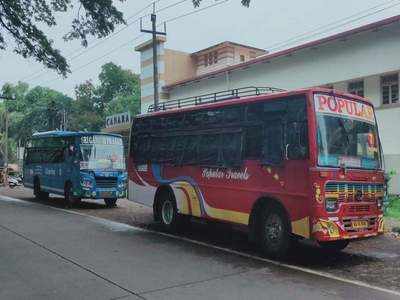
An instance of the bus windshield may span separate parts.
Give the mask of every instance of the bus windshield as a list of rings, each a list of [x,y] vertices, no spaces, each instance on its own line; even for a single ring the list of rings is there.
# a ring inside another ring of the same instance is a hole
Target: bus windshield
[[[81,138],[80,151],[80,169],[99,170],[121,170],[125,169],[125,163],[122,139],[118,137],[109,136],[101,135],[95,135],[91,136],[85,136]]]
[[[381,167],[379,140],[372,106],[364,104],[363,103],[331,96],[323,96],[315,101],[317,116],[318,165],[322,166],[339,167],[347,167],[365,169],[377,169]]]

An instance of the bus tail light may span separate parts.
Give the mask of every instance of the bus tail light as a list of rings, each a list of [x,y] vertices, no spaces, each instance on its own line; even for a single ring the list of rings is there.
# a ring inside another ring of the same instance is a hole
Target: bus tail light
[[[334,198],[326,198],[325,201],[325,208],[327,212],[334,212],[338,210],[339,206],[338,199]]]

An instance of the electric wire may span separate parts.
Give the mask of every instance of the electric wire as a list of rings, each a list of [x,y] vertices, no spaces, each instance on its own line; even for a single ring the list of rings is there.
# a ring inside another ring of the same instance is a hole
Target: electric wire
[[[299,35],[293,36],[292,38],[272,44],[264,48],[269,51],[273,51],[311,38],[312,37],[323,34],[352,23],[376,14],[399,5],[400,1],[396,0],[392,0],[369,8],[359,12],[338,20],[324,25],[316,28],[310,31],[305,32]],[[389,4],[395,2],[395,4],[376,10],[376,9]],[[367,12],[371,11],[372,9],[373,11],[365,15],[361,15]]]
[[[72,70],[71,69],[71,73],[79,71],[103,58],[108,56],[113,53],[127,46],[144,36],[145,34],[144,35],[143,33],[138,35],[132,39],[114,48],[100,56],[76,68]],[[194,10],[190,12],[182,14],[178,16],[168,19],[157,24],[157,28],[158,27],[166,22],[172,22],[193,14],[198,13],[205,10],[225,3],[231,0],[222,0],[210,5],[200,8]],[[40,85],[46,85],[60,79],[60,78],[57,77],[43,83]]]
[[[156,4],[166,0],[157,0],[150,3],[144,7],[134,14],[130,16],[126,19],[127,21],[136,18],[134,20],[128,23],[123,27],[104,38],[84,49],[79,51],[78,49],[67,53],[66,58],[72,54],[77,53],[67,59],[71,61],[83,55],[92,49],[114,37],[132,25],[138,22],[142,17],[150,16],[150,12],[137,18],[136,17],[145,11],[150,7]],[[18,81],[32,81],[40,77],[47,72],[44,70],[40,70],[42,71],[37,71],[23,78]],[[189,0],[181,0],[158,10],[157,12],[169,9]]]

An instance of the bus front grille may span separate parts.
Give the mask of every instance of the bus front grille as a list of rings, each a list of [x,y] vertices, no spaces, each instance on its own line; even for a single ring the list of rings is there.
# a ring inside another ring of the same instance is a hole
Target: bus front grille
[[[117,186],[117,178],[115,177],[96,177],[96,187],[99,188],[116,188]]]
[[[349,182],[328,182],[325,186],[325,193],[326,197],[337,198],[341,202],[351,203],[358,202],[375,202],[379,198],[383,197],[384,193],[384,188],[383,184],[371,183]],[[356,197],[359,193],[362,197]]]

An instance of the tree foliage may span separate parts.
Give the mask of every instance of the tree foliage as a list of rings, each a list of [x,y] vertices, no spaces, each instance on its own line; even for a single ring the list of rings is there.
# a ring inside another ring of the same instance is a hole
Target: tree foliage
[[[24,83],[19,83],[16,85],[8,85],[15,100],[8,100],[3,105],[3,113],[6,105],[9,113],[9,136],[15,140],[24,143],[31,137],[34,132],[59,129],[62,121],[62,113],[65,111],[70,111],[72,100],[71,98],[57,91],[48,88],[40,87],[29,89],[28,85]],[[4,122],[0,123],[4,126]],[[3,85],[3,90],[6,88]]]
[[[95,86],[91,81],[87,81],[77,86],[75,90],[76,99],[73,105],[73,112],[70,125],[72,130],[83,130],[98,131],[103,128],[106,116],[123,112],[130,111],[132,115],[136,115],[140,109],[140,80],[139,75],[133,73],[129,70],[122,69],[122,67],[110,62],[102,66],[99,76],[99,85]]]
[[[42,31],[41,27],[53,27],[57,25],[56,14],[63,13],[76,9],[76,15],[71,22],[71,29],[63,34],[64,40],[68,40],[79,39],[84,47],[88,45],[87,40],[89,36],[94,36],[98,38],[102,38],[114,31],[116,25],[124,23],[123,15],[113,4],[113,0],[81,0],[77,1],[69,0],[0,0],[0,27],[4,30],[0,30],[0,49],[4,49],[7,47],[5,37],[2,33],[7,32],[10,37],[15,41],[15,46],[14,51],[24,57],[32,57],[46,66],[65,76],[69,71],[69,67],[67,61],[55,47],[53,41]]]
[[[82,45],[86,47],[88,44],[88,37],[93,36],[97,38],[102,38],[107,36],[114,31],[115,27],[121,24],[126,24],[122,13],[113,4],[113,0],[0,0],[0,50],[7,49],[7,45],[4,33],[7,33],[15,43],[14,52],[26,58],[31,57],[44,65],[48,68],[56,71],[65,77],[70,71],[68,63],[66,59],[54,45],[54,43],[46,34],[42,29],[48,27],[53,27],[57,26],[57,16],[61,13],[75,13],[75,17],[72,18],[70,30],[66,32],[62,33],[65,41],[76,40],[80,40]],[[197,7],[201,4],[202,0],[192,0],[195,7]],[[240,0],[244,6],[249,6],[250,0]]]

